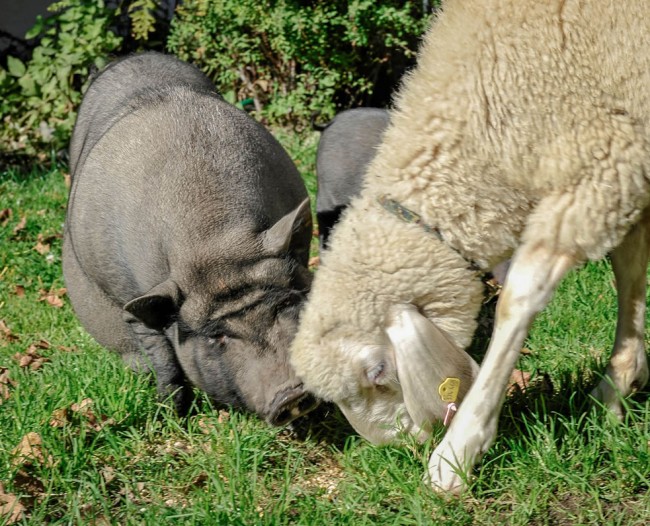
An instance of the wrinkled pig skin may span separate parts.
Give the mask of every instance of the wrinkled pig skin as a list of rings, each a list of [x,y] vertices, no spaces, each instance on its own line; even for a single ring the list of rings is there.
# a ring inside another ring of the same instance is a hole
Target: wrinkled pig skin
[[[135,371],[154,370],[160,397],[170,396],[177,410],[183,415],[191,404],[192,385],[204,390],[216,403],[254,411],[271,424],[282,425],[313,408],[316,402],[303,388],[288,362],[288,348],[297,328],[299,310],[311,283],[307,268],[312,218],[305,186],[295,166],[278,142],[257,122],[219,97],[210,81],[196,68],[164,54],[150,52],[131,56],[111,64],[92,81],[80,109],[70,148],[72,182],[64,232],[63,271],[71,303],[84,328],[102,345],[119,353]]]

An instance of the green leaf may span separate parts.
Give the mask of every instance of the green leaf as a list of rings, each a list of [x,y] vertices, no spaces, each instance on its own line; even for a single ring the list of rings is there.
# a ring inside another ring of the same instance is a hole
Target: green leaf
[[[38,36],[42,31],[44,27],[44,20],[41,15],[37,15],[36,21],[35,25],[26,32],[25,37],[27,39],[32,39]]]
[[[34,80],[32,76],[28,73],[18,79],[18,83],[22,88],[25,95],[30,96],[36,95],[36,88]]]
[[[11,56],[7,56],[7,63],[9,74],[15,77],[20,77],[24,75],[26,71],[26,68],[24,64],[20,59]]]

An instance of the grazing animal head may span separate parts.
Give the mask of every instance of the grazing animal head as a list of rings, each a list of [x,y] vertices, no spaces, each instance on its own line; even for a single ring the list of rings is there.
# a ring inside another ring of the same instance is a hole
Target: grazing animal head
[[[230,246],[239,243],[236,257],[224,250],[225,256],[214,259],[215,244],[208,244],[207,256],[195,255],[191,272],[184,272],[177,278],[172,277],[126,305],[125,309],[149,328],[164,332],[174,348],[176,357],[184,373],[192,384],[202,389],[217,403],[253,410],[272,425],[283,425],[314,408],[317,402],[305,389],[289,364],[289,345],[297,329],[299,313],[312,277],[303,262],[307,260],[302,255],[294,256],[297,250],[292,244],[304,247],[304,234],[311,236],[310,223],[309,201],[305,200],[298,207],[261,234],[240,231],[221,241]]]
[[[460,383],[454,402],[459,403],[469,388],[478,370],[476,363],[461,349],[469,343],[475,326],[473,305],[479,306],[483,290],[473,282],[459,293],[447,297],[447,286],[466,273],[462,259],[458,271],[450,264],[444,275],[432,273],[429,266],[396,260],[395,254],[382,253],[382,248],[394,242],[404,246],[412,242],[423,243],[420,230],[398,222],[373,223],[372,213],[365,213],[368,221],[364,236],[378,236],[384,243],[365,243],[375,253],[363,252],[362,243],[355,243],[355,232],[348,228],[351,222],[343,221],[334,233],[332,252],[324,254],[322,264],[314,280],[310,298],[301,315],[300,327],[291,347],[291,360],[297,374],[305,382],[305,387],[323,399],[335,402],[358,432],[373,443],[393,443],[403,431],[424,440],[431,433],[431,422],[443,420],[450,402],[442,399],[439,389],[448,377],[458,379]],[[333,257],[336,246],[343,238],[347,241],[349,250],[339,252]],[[431,296],[432,281],[438,285],[439,297]],[[454,254],[437,258],[445,263]],[[436,246],[432,241],[425,249]]]

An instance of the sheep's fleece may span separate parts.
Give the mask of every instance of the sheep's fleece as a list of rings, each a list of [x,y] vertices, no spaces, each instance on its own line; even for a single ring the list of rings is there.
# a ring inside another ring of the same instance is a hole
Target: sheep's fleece
[[[292,363],[308,389],[338,404],[358,431],[375,442],[390,442],[404,431],[427,437],[427,418],[440,418],[438,384],[426,380],[428,371],[446,359],[445,334],[457,350],[469,345],[484,291],[479,274],[468,267],[471,260],[486,270],[512,256],[513,260],[500,299],[491,344],[477,377],[429,463],[428,479],[435,490],[461,492],[474,465],[493,442],[506,385],[532,321],[570,268],[611,252],[619,299],[619,314],[611,364],[594,394],[619,417],[622,412],[620,398],[643,386],[649,377],[644,345],[646,271],[650,241],[650,3],[646,0],[449,0],[425,38],[416,69],[404,81],[382,144],[365,176],[363,194],[353,202],[332,236],[330,251],[325,251],[292,350]],[[382,195],[397,201],[440,232],[441,240],[413,222],[404,221],[377,203]]]

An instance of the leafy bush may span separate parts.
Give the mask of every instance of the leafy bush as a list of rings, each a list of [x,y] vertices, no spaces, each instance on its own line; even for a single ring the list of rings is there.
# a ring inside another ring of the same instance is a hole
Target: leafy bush
[[[331,117],[337,107],[361,105],[370,99],[380,78],[390,79],[393,84],[406,65],[414,60],[418,39],[429,19],[422,12],[423,3],[394,0],[186,0],[177,9],[168,40],[168,49],[183,59],[195,63],[213,79],[224,96],[232,102],[250,98],[259,118],[273,124],[306,124],[312,111],[317,110],[325,117]]]
[[[40,43],[33,51],[31,59],[26,64],[16,58],[8,57],[7,69],[0,68],[0,112],[4,116],[0,132],[0,154],[11,152],[30,156],[36,153],[60,148],[67,142],[76,116],[76,109],[81,99],[81,88],[88,77],[90,68],[103,66],[106,57],[120,45],[120,39],[108,28],[112,20],[113,11],[106,8],[103,1],[66,0],[52,5],[49,9],[58,13],[47,19],[38,18],[36,25],[28,32],[27,38],[40,38]]]
[[[34,48],[31,59],[25,63],[17,58],[8,56],[6,69],[0,67],[0,113],[3,117],[0,132],[0,157],[37,157],[44,160],[66,146],[69,140],[83,92],[89,81],[91,70],[101,69],[113,54],[122,50],[123,37],[117,35],[115,30],[120,24],[120,17],[124,11],[130,26],[131,38],[137,42],[145,42],[154,30],[156,21],[154,13],[161,0],[125,0],[113,3],[118,7],[109,8],[104,0],[64,0],[52,4],[48,9],[56,14],[46,19],[38,17],[36,24],[25,36],[29,39],[38,39],[38,45]]]
[[[207,72],[230,102],[249,102],[256,111],[256,117],[269,124],[304,127],[313,111],[318,110],[324,119],[333,116],[336,108],[367,104],[379,105],[377,95],[384,100],[404,68],[413,62],[418,39],[427,23],[425,2],[386,0],[186,0],[178,6],[167,42],[167,49]],[[52,4],[49,9],[56,14],[47,19],[40,18],[26,36],[39,42],[27,62],[8,56],[6,69],[0,66],[0,160],[37,157],[44,162],[67,146],[81,100],[92,70],[101,68],[112,56],[143,48],[159,47],[167,36],[167,27],[161,28],[162,0],[64,0]]]

